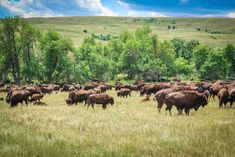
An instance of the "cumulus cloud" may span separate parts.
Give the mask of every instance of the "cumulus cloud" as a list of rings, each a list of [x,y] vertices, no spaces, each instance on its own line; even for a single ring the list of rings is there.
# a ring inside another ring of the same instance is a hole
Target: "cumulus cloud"
[[[91,12],[99,13],[98,14],[98,15],[103,16],[117,16],[118,14],[110,9],[111,8],[106,7],[102,4],[100,0],[76,0],[76,1],[79,6],[80,7],[86,9],[87,9]]]
[[[235,12],[231,12],[225,15],[226,17],[235,18]]]
[[[8,10],[12,13],[19,16],[26,18],[31,17],[47,17],[62,16],[62,14],[57,14],[55,13],[50,9],[43,5],[40,1],[27,0],[23,0],[16,2],[18,1],[12,1],[0,0],[0,5]],[[33,8],[32,5],[33,4],[37,9]]]

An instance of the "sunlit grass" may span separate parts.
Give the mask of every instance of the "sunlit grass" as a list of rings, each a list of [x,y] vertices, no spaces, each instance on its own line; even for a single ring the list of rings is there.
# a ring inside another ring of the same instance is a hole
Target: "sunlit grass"
[[[190,40],[194,39],[198,40],[202,43],[215,47],[222,47],[228,44],[235,44],[235,19],[223,18],[155,18],[155,21],[151,22],[146,22],[151,18],[125,17],[61,17],[59,18],[34,18],[29,20],[35,28],[42,30],[47,30],[49,29],[60,32],[64,37],[72,39],[77,47],[82,44],[83,38],[93,33],[98,34],[110,34],[113,36],[118,36],[122,31],[127,30],[133,32],[138,28],[148,24],[152,30],[152,32],[158,35],[159,40],[170,40],[176,37],[179,37],[185,40]],[[176,29],[172,29],[168,30],[168,26],[176,26]],[[214,31],[221,32],[220,34],[210,34]],[[83,30],[87,30],[89,32],[84,34]],[[141,19],[135,22],[134,23],[134,19]],[[197,28],[202,29],[198,32]],[[205,32],[206,29],[209,32]]]
[[[131,98],[117,98],[114,90],[107,93],[115,97],[115,104],[104,110],[98,104],[93,111],[92,107],[88,109],[82,104],[70,107],[66,106],[64,99],[68,96],[68,93],[62,93],[46,95],[42,101],[47,103],[49,106],[33,106],[30,104],[28,108],[25,105],[10,109],[8,105],[1,102],[0,109],[0,156],[8,157],[35,156],[129,156],[226,156],[234,156],[235,152],[235,109],[219,109],[217,100],[211,100],[209,105],[197,112],[192,111],[190,116],[183,115],[178,117],[176,110],[173,111],[173,116],[165,115],[164,107],[161,114],[157,113],[156,104],[152,99],[148,102],[141,102],[142,97],[136,92],[133,93]]]

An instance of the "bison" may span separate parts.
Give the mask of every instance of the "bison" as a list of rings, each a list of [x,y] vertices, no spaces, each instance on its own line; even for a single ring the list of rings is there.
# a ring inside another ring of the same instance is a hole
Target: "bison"
[[[40,102],[40,101],[43,97],[44,96],[41,92],[41,94],[33,94],[30,100],[28,101],[32,102],[36,102],[36,101]]]
[[[75,103],[76,104],[80,102],[86,101],[89,95],[91,94],[95,94],[96,93],[92,90],[82,90],[76,91],[77,90],[70,92],[69,95],[68,99],[66,101],[67,105],[71,105]]]
[[[129,95],[131,98],[131,90],[127,88],[122,88],[117,92],[117,96],[120,97],[126,97],[126,99]]]
[[[166,97],[166,102],[167,108],[166,106],[166,111],[168,110],[171,116],[171,109],[173,105],[176,106],[179,113],[182,113],[182,111],[184,108],[186,115],[190,115],[189,114],[190,109],[194,108],[197,111],[200,106],[204,107],[208,102],[206,96],[202,93],[201,93],[194,91],[178,91],[180,92],[175,92],[167,94]]]
[[[14,90],[11,94],[11,95],[9,100],[11,104],[11,107],[13,107],[17,106],[18,103],[21,103],[22,105],[23,101],[27,104],[25,105],[28,106],[28,102],[26,101],[30,100],[28,98],[30,94],[30,92],[26,90]]]
[[[105,109],[107,106],[107,104],[111,104],[112,106],[114,104],[114,100],[113,97],[110,96],[106,94],[102,93],[103,94],[91,94],[87,99],[86,104],[88,104],[88,109],[90,105],[91,105],[94,110],[94,104],[101,104],[103,109]]]

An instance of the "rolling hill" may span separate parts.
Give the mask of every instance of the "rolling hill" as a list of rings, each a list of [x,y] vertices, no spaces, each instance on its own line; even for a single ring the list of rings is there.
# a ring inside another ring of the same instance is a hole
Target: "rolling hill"
[[[151,27],[153,33],[157,34],[160,40],[170,40],[177,37],[187,40],[196,39],[203,43],[210,45],[214,47],[221,47],[228,44],[228,43],[235,44],[235,19],[225,18],[155,18],[133,17],[89,17],[83,16],[81,17],[65,17],[43,18],[28,18],[29,22],[36,28],[42,30],[46,30],[51,29],[60,32],[64,37],[71,38],[74,42],[76,46],[79,46],[83,40],[84,37],[93,34],[101,34],[105,35],[109,34],[112,36],[117,36],[121,32],[125,30],[132,32],[137,28],[141,27],[147,24]]]

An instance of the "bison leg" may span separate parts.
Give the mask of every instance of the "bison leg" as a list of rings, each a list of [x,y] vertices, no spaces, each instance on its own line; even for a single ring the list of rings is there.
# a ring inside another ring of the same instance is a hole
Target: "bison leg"
[[[107,105],[106,107],[106,104],[102,104],[102,108],[105,109],[106,109]]]
[[[231,99],[230,104],[230,108],[232,108],[233,102]]]
[[[27,100],[25,100],[26,106],[28,106],[28,104]]]
[[[219,103],[219,108],[221,108],[223,104],[222,100],[220,100]]]
[[[189,115],[189,113],[190,109],[186,108],[185,109],[185,114],[188,115]]]
[[[92,108],[94,109],[94,104],[92,104]]]
[[[170,115],[171,116],[172,116],[171,111],[172,106],[171,105],[167,105],[166,110],[166,115],[167,113],[167,109],[169,111]]]
[[[159,114],[161,111],[161,109],[163,105],[163,103],[158,103],[157,107],[158,109]]]

